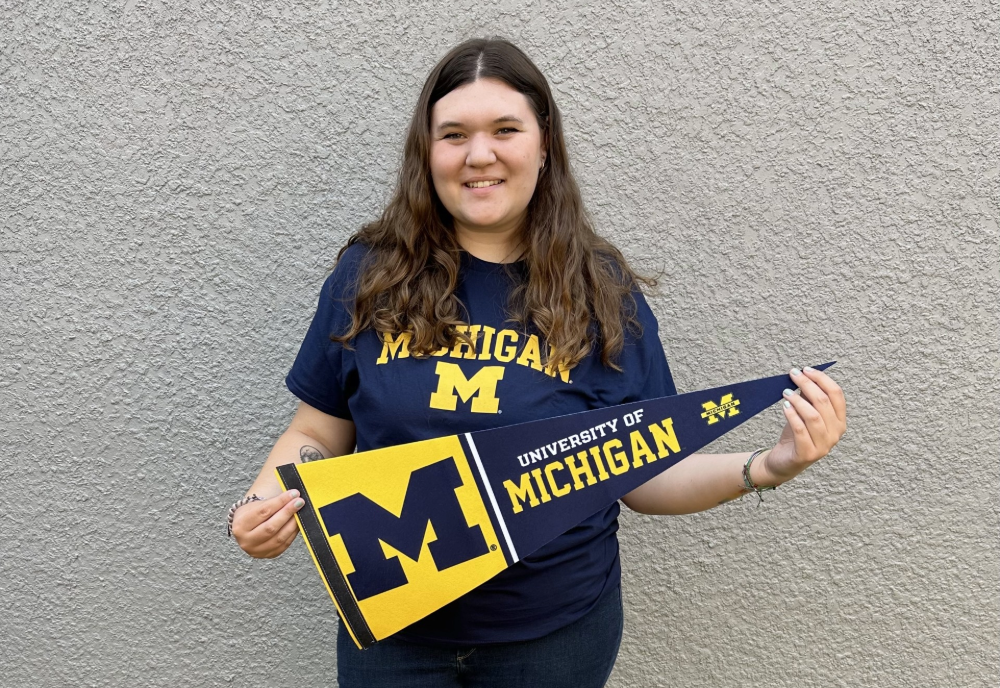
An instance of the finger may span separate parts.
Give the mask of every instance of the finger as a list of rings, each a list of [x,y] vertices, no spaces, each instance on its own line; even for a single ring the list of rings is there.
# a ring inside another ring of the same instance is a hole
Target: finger
[[[797,431],[797,427],[788,416],[792,414],[801,425],[808,439],[805,443],[799,433],[795,432],[796,453],[802,458],[813,460],[823,453],[820,448],[829,446],[828,434],[825,422],[819,412],[803,397],[795,394],[787,388],[784,392],[784,399],[783,406],[786,416],[792,427],[793,431]]]
[[[274,537],[259,546],[259,551],[266,553],[261,556],[267,558],[273,558],[281,554],[287,549],[298,534],[298,526],[296,521],[293,517],[284,525]]]
[[[825,392],[830,401],[832,407],[838,420],[843,424],[843,428],[846,429],[846,401],[844,393],[841,387],[829,376],[823,372],[807,367],[802,370],[807,376]]]
[[[296,537],[299,531],[297,520],[293,518],[279,533],[276,539],[282,551],[288,547]]]
[[[790,429],[793,437],[796,455],[802,458],[810,458],[815,449],[812,438],[804,422],[796,410],[791,400],[787,398],[782,404],[782,409],[786,419],[788,428]]]
[[[790,373],[793,382],[798,385],[802,397],[808,400],[811,405],[818,411],[828,425],[832,425],[838,420],[830,398],[823,389],[805,373],[794,367]]]
[[[252,531],[299,496],[298,490],[288,490],[272,498],[251,502],[237,510],[234,516],[234,530],[239,519],[241,530]]]
[[[233,517],[232,533],[240,547],[249,552],[261,542],[261,533],[255,531],[260,525],[264,523],[291,500],[295,498],[290,493],[298,494],[294,490],[267,499],[250,502],[236,510]]]
[[[248,535],[248,541],[253,545],[259,547],[276,537],[290,521],[294,524],[294,515],[304,504],[303,500],[297,496],[285,503],[283,507],[269,518],[255,527]]]

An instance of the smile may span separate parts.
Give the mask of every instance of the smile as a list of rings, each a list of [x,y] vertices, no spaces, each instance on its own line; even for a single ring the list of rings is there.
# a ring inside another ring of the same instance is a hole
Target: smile
[[[498,185],[503,183],[503,180],[487,180],[483,181],[468,182],[463,185],[469,188],[483,188]]]

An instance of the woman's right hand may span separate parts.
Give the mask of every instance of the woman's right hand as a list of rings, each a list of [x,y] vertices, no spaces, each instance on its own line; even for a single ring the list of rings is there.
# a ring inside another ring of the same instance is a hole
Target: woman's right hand
[[[304,504],[297,490],[288,490],[272,498],[248,503],[236,510],[233,520],[232,534],[241,548],[248,554],[256,558],[273,558],[278,556],[288,548],[298,533],[298,527],[294,515]]]

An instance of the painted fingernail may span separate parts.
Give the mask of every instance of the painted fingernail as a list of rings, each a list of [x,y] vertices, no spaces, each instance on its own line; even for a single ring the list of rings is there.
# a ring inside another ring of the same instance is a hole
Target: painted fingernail
[[[791,407],[791,403],[790,402],[786,400],[787,401],[783,401],[783,407],[786,408],[786,409]]]
[[[807,372],[816,372],[814,368],[810,367],[807,366],[802,369]]]
[[[300,499],[295,500],[295,501],[293,506],[297,509],[301,508],[304,504],[304,500]]]
[[[783,396],[791,396],[794,392],[790,389],[787,388],[783,390]]]
[[[800,374],[801,370],[797,368],[792,368],[790,372],[791,376],[796,376]]]
[[[294,489],[289,491],[289,496],[293,498],[299,496],[299,491]]]

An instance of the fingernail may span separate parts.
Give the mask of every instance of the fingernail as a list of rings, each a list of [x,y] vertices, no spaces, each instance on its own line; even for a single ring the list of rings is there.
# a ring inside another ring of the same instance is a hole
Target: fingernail
[[[299,496],[299,491],[294,489],[289,491],[289,496],[294,498]]]
[[[791,396],[794,392],[790,389],[786,388],[783,392],[783,396]],[[786,404],[788,403],[787,401]]]
[[[304,500],[300,499],[296,499],[294,503],[294,508],[298,509],[305,505],[304,504]]]
[[[792,368],[790,372],[791,376],[796,376],[800,374],[802,372],[797,368]]]
[[[791,407],[791,403],[790,402],[786,400],[787,401],[783,401],[783,407],[786,408],[786,409]]]
[[[802,369],[807,372],[816,372],[814,368],[810,367],[807,366]]]

